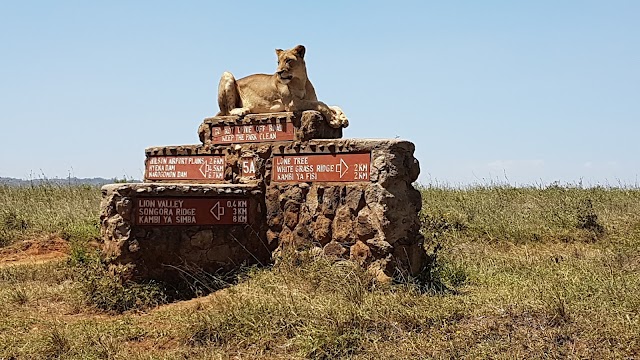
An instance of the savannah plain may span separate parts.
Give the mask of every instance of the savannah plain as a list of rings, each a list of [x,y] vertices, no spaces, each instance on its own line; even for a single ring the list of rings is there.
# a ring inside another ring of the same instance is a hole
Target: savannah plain
[[[236,274],[207,274],[185,271],[185,287],[177,289],[160,283],[134,284],[120,281],[105,269],[99,255],[99,187],[84,185],[44,184],[29,186],[0,185],[0,359],[316,359],[527,358],[610,358],[627,359],[640,358],[640,188],[623,188],[567,186],[510,187],[497,184],[456,189],[444,187],[421,187],[423,206],[420,216],[430,262],[419,277],[384,286],[373,282],[370,276],[347,261],[332,264],[309,254],[285,254],[275,266],[245,269]]]

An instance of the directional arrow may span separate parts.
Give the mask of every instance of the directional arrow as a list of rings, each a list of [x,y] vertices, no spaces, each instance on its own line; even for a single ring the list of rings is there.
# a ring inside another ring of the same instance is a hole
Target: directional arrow
[[[212,170],[212,166],[210,166],[209,162],[206,161],[200,166],[199,171],[202,173],[203,177],[207,178],[207,174]],[[212,158],[211,160],[213,160]],[[203,169],[204,167],[204,171]]]
[[[217,201],[214,206],[210,209],[210,213],[219,221],[221,216],[224,215],[225,209],[223,206],[220,206],[220,202],[218,201]]]
[[[340,173],[340,178],[342,178],[348,170],[349,168],[346,162],[341,158],[340,160],[340,164],[337,167]]]

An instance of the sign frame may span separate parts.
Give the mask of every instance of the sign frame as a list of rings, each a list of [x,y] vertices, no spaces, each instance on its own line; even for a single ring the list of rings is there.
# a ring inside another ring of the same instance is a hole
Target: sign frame
[[[211,142],[214,144],[226,144],[249,143],[285,141],[295,140],[295,125],[290,121],[271,123],[259,124],[243,124],[221,125],[215,125],[211,126]]]
[[[274,154],[272,158],[271,182],[295,183],[300,182],[370,182],[371,178],[370,174],[371,168],[371,152],[359,152],[357,153],[340,153],[320,154],[316,153],[306,154]]]
[[[148,156],[145,162],[145,180],[175,180],[177,181],[190,180],[222,181],[225,179],[226,159],[225,155],[203,154],[205,155],[174,155]]]
[[[229,225],[246,225],[252,223],[248,220],[252,219],[254,202],[251,197],[225,197],[221,196],[213,197],[158,196],[141,196],[135,198],[133,212],[133,222],[135,226],[206,226]]]

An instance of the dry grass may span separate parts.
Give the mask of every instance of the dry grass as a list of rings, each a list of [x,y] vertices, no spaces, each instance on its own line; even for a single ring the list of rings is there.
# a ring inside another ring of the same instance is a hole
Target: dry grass
[[[29,186],[12,186],[0,184],[0,246],[6,246],[16,241],[32,237],[54,233],[68,240],[78,239],[83,240],[91,239],[99,237],[98,220],[98,214],[101,194],[98,187],[86,185],[69,186],[44,183],[39,185]]]
[[[87,250],[74,251],[71,260],[0,267],[0,359],[19,358],[109,359],[352,358],[357,359],[400,358],[640,358],[640,191],[631,189],[580,189],[576,188],[518,189],[503,187],[460,189],[422,188],[424,229],[431,252],[437,242],[442,244],[432,276],[452,291],[421,293],[415,285],[378,286],[366,274],[348,262],[333,265],[308,255],[290,256],[271,269],[251,269],[237,284],[203,298],[150,308],[145,299],[160,302],[158,288],[132,290],[127,284],[115,284],[97,270],[87,273],[92,281],[104,281],[93,289],[80,270],[96,266]],[[91,292],[117,299],[130,299],[132,309],[119,314],[102,310],[86,294]],[[17,207],[15,212],[32,223],[66,224],[83,223],[91,216],[81,210],[67,212],[67,220],[39,220],[24,207]],[[12,205],[23,201],[7,195],[18,190],[4,189],[2,200]],[[98,190],[95,195],[81,193],[97,207]],[[60,232],[60,226],[42,227],[41,232]]]

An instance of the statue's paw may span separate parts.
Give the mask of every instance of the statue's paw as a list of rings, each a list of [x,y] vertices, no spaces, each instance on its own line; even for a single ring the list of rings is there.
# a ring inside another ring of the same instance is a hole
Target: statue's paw
[[[348,119],[340,107],[336,106],[329,106],[333,114],[331,121],[329,122],[330,126],[331,126],[335,128],[339,128],[341,127],[345,128],[349,125],[349,121]]]
[[[243,116],[247,114],[248,114],[249,110],[248,108],[235,108],[229,111],[230,115],[237,116]]]
[[[282,100],[277,100],[273,102],[271,107],[270,108],[270,112],[282,112],[287,110],[282,102]]]

